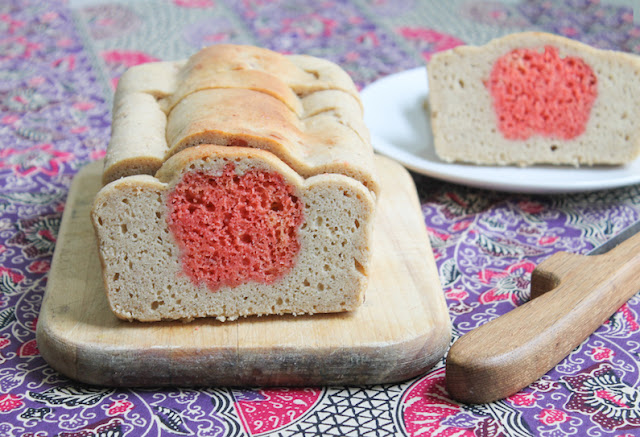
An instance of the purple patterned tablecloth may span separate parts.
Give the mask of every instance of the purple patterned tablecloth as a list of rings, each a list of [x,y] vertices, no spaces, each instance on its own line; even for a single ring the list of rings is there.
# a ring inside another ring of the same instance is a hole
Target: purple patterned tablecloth
[[[185,58],[203,46],[223,42],[256,44],[285,53],[304,53],[328,58],[342,65],[361,87],[387,75],[421,65],[432,53],[461,44],[477,44],[519,30],[543,30],[567,36],[598,46],[640,54],[640,27],[632,9],[638,0],[492,0],[404,0],[325,0],[310,2],[287,0],[199,0],[83,1],[3,0],[0,4],[0,436],[274,436],[317,435],[348,436],[563,436],[640,435],[640,299],[636,295],[557,367],[531,386],[503,401],[469,407],[451,400],[444,388],[444,360],[422,376],[399,384],[359,387],[271,388],[239,389],[225,388],[115,389],[80,385],[55,372],[40,356],[34,332],[70,182],[81,166],[104,155],[110,132],[110,106],[116,80],[127,67],[144,62]],[[454,328],[454,339],[528,300],[531,273],[537,264],[559,250],[583,254],[640,218],[640,186],[552,196],[499,193],[461,186],[414,174]]]

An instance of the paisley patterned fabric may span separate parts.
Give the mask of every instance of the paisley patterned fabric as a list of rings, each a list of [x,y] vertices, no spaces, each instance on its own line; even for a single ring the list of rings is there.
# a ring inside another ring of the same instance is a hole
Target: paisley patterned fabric
[[[81,166],[103,156],[109,138],[111,100],[119,75],[128,67],[146,61],[180,59],[207,45],[220,42],[257,44],[286,53],[304,53],[329,58],[346,68],[360,87],[386,75],[419,66],[435,52],[466,43],[481,44],[494,37],[521,30],[547,30],[598,46],[640,54],[640,26],[633,16],[636,0],[493,0],[405,0],[332,0],[312,2],[289,0],[161,0],[121,1],[7,0],[0,2],[0,436],[277,436],[319,435],[354,436],[487,436],[640,435],[640,297],[634,297],[552,371],[522,391],[502,401],[480,405],[462,405],[450,399],[444,387],[444,361],[425,374],[400,384],[361,387],[271,388],[239,389],[225,388],[117,389],[85,386],[69,380],[49,367],[39,354],[35,331],[70,181]],[[559,250],[584,254],[640,218],[640,186],[568,195],[540,196],[490,192],[446,183],[414,174],[456,338],[528,300],[531,273],[537,264]]]

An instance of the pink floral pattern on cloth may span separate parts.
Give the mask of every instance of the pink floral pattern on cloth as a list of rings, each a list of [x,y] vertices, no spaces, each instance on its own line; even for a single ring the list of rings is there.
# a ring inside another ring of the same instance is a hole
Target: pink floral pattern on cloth
[[[596,45],[640,54],[640,27],[634,23],[632,9],[606,0],[530,0],[508,1],[458,0],[447,2],[330,0],[321,2],[300,2],[292,0],[174,0],[161,3],[105,1],[78,8],[66,1],[6,0],[0,8],[0,436],[141,436],[145,435],[252,436],[497,436],[640,435],[640,298],[635,296],[554,369],[526,389],[501,401],[482,405],[462,405],[449,398],[445,388],[444,359],[424,374],[402,383],[355,387],[245,388],[218,387],[145,389],[121,389],[87,386],[70,381],[49,367],[40,356],[35,331],[70,181],[82,165],[104,156],[110,133],[110,104],[117,79],[128,67],[148,61],[182,59],[203,45],[219,42],[258,44],[285,53],[304,53],[325,57],[341,64],[361,87],[388,74],[422,65],[433,53],[465,43],[477,43],[514,30],[547,30]],[[532,271],[540,262],[560,250],[583,254],[640,218],[640,187],[553,196],[509,194],[472,189],[413,174],[454,330],[454,339],[527,301]]]
[[[525,302],[530,284],[530,276],[536,265],[529,261],[522,261],[509,266],[506,270],[496,271],[488,269],[481,271],[479,275],[482,282],[495,285],[494,287],[482,293],[479,299],[480,303],[485,304],[498,301],[506,300],[510,300],[515,307]]]
[[[122,73],[129,68],[143,63],[159,61],[159,59],[139,51],[125,50],[111,50],[100,53],[110,73],[111,80],[111,84],[114,90],[117,86],[118,80]]]
[[[214,6],[213,0],[173,0],[174,4],[181,7],[190,8],[210,8]]]
[[[55,150],[52,144],[41,144],[22,150],[7,148],[0,151],[0,169],[11,169],[17,176],[29,176],[35,173],[41,173],[45,175],[52,176],[57,175],[60,170],[60,165],[70,161],[74,158],[73,154]]]
[[[250,435],[257,435],[271,432],[287,426],[298,420],[314,406],[322,396],[322,389],[293,389],[281,388],[279,389],[238,391],[234,393],[235,401],[235,407],[239,415],[244,428]]]
[[[610,364],[598,364],[575,375],[561,378],[572,393],[566,406],[568,410],[589,415],[592,421],[598,424],[602,429],[613,430],[635,428],[640,427],[640,389],[623,381]]]
[[[451,35],[442,34],[431,29],[425,28],[402,27],[398,29],[399,34],[412,43],[420,50],[425,61],[429,61],[432,54],[441,51],[451,49],[464,43],[463,41]]]

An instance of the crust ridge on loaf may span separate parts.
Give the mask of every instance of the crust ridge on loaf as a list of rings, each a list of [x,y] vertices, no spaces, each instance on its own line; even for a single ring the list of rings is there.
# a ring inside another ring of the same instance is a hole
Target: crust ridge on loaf
[[[169,157],[183,149],[199,144],[238,145],[265,149],[275,154],[304,177],[327,173],[343,174],[358,180],[374,193],[379,193],[379,188],[374,169],[372,149],[368,131],[362,121],[362,106],[355,86],[349,76],[338,66],[326,60],[303,55],[284,55],[256,47],[220,44],[206,48],[184,61],[152,63],[134,67],[127,71],[120,80],[114,101],[112,135],[105,160],[103,183],[134,174],[154,174]]]
[[[496,39],[482,46],[461,46],[433,55],[427,66],[429,89],[429,110],[436,154],[443,160],[488,165],[531,165],[535,164],[596,165],[621,165],[631,162],[640,155],[640,130],[636,122],[640,116],[640,59],[632,54],[597,49],[570,39],[541,32],[523,32]]]
[[[354,310],[362,303],[368,280],[375,197],[361,182],[340,174],[323,174],[304,179],[269,151],[244,147],[201,145],[188,148],[174,155],[163,163],[156,176],[136,175],[119,178],[103,187],[94,200],[92,220],[97,236],[106,292],[113,312],[122,319],[149,321],[215,317],[223,321],[251,315],[278,314],[308,314]],[[292,264],[267,268],[280,269],[275,278],[243,273],[243,252],[250,264],[263,256],[250,247],[253,240],[274,238],[274,245],[282,241],[277,232],[287,232],[289,240],[294,237]],[[213,285],[206,273],[219,268],[218,264],[195,258],[196,267],[186,261],[195,236],[205,229],[203,223],[218,230],[215,239],[228,242],[217,246],[212,250],[228,251],[237,261],[231,268],[239,269],[239,275],[226,275]],[[172,204],[179,187],[182,201],[181,211],[193,214],[199,221],[191,226],[189,220],[182,219],[186,227],[193,226],[194,231],[184,238],[172,228]],[[296,219],[272,216],[285,210],[282,199],[289,200]],[[252,225],[235,226],[232,214]],[[183,189],[192,180],[214,182],[216,188],[199,182]],[[236,195],[247,176],[250,188]],[[218,197],[205,198],[212,192],[223,193]],[[244,196],[255,203],[234,200]],[[282,222],[288,222],[289,230],[282,231]],[[270,189],[281,197],[265,194]],[[250,235],[253,226],[260,234]],[[258,214],[254,211],[261,208],[267,212]]]

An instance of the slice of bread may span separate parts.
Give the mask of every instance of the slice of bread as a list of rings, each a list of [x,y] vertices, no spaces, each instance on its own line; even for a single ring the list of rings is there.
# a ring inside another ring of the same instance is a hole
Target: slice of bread
[[[207,316],[233,320],[240,316],[290,313],[307,314],[355,310],[362,302],[367,284],[375,200],[371,192],[361,183],[343,175],[323,174],[304,179],[271,153],[258,149],[204,145],[186,149],[165,162],[155,177],[140,175],[118,179],[103,187],[96,197],[91,215],[97,236],[106,292],[113,311],[119,318],[146,321],[177,319],[187,320]]]
[[[112,136],[105,160],[104,185],[95,198],[92,214],[102,264],[105,289],[113,312],[122,319],[150,321],[213,317],[231,321],[241,316],[275,314],[311,314],[354,310],[363,302],[368,279],[376,198],[379,191],[368,132],[362,120],[362,105],[350,77],[334,63],[306,56],[285,56],[257,47],[224,45],[207,48],[185,61],[145,64],[127,71],[120,80],[114,103]]]
[[[596,49],[573,40],[545,33],[527,32],[502,37],[480,47],[462,46],[434,55],[427,66],[429,86],[429,109],[436,153],[443,161],[496,165],[568,164],[573,166],[602,164],[619,165],[631,162],[640,154],[640,129],[636,121],[640,118],[640,58],[630,54]]]

